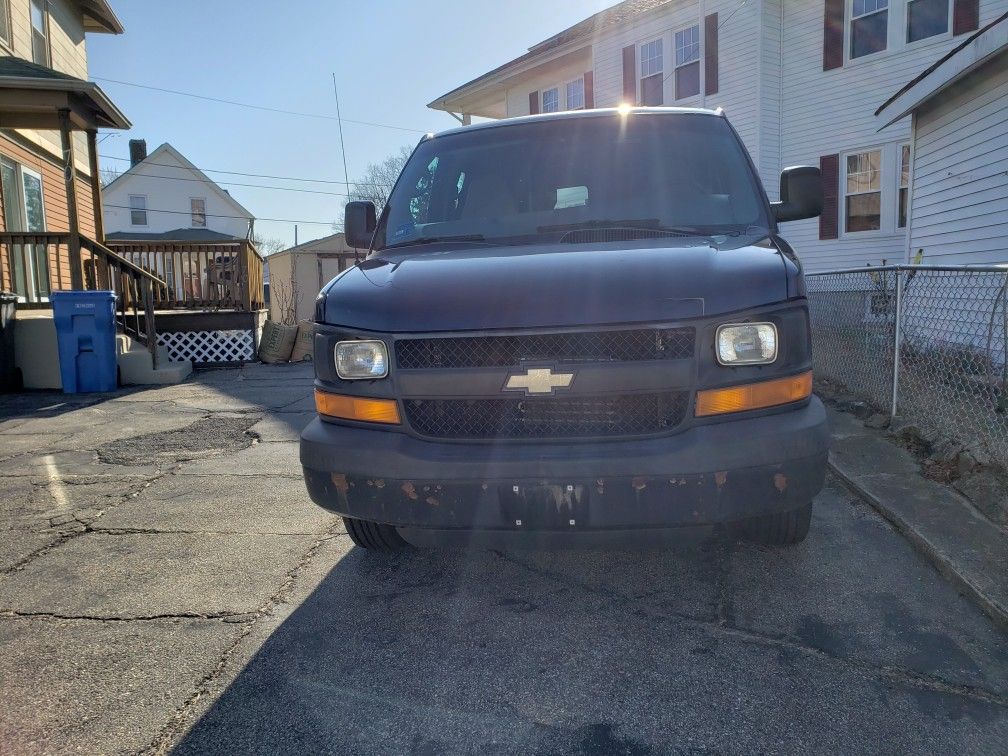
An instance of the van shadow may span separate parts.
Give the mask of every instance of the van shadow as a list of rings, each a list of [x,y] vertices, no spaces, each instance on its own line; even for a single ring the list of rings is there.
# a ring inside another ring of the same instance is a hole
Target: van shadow
[[[654,706],[654,696],[687,699],[699,676],[715,680],[724,673],[711,663],[718,642],[689,623],[716,621],[725,555],[720,543],[696,544],[671,556],[668,551],[503,552],[476,550],[415,550],[385,558],[352,547],[303,602],[263,641],[256,654],[178,745],[178,753],[267,752],[438,753],[442,752],[649,753],[656,743],[673,743],[693,726],[678,705]],[[645,604],[666,618],[660,622],[649,616]]]

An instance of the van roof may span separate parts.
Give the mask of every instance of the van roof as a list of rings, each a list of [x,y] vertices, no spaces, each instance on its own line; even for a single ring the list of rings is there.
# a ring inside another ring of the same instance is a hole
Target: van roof
[[[724,117],[724,112],[719,108],[715,110],[703,108],[675,107],[634,107],[629,109],[621,108],[606,108],[548,113],[495,120],[454,128],[440,132],[428,134],[426,138],[462,133],[469,133],[475,130],[502,128],[534,122],[572,120],[635,115],[640,114],[669,116],[684,115],[703,115],[717,117]]]

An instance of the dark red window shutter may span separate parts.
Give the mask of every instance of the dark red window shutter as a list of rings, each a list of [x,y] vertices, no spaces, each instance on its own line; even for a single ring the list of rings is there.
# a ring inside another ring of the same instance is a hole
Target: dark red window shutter
[[[979,23],[979,0],[954,0],[953,11],[953,35],[958,35],[978,29]]]
[[[584,105],[585,109],[590,109],[594,108],[593,71],[586,71],[583,76],[584,92]]]
[[[844,60],[844,26],[845,0],[825,0],[824,15],[823,60],[823,70],[829,70],[842,67]]]
[[[819,220],[819,240],[838,239],[839,221],[839,203],[838,199],[839,175],[839,154],[833,154],[820,156],[820,169],[822,177],[823,191],[823,208]]]
[[[705,85],[704,92],[708,95],[718,93],[718,13],[706,15],[704,22],[704,81]]]
[[[538,114],[540,111],[539,95],[539,91],[536,91],[529,93],[529,110],[530,114]]]
[[[628,104],[636,106],[637,100],[636,55],[635,45],[630,45],[623,48],[622,54],[623,66],[623,101]]]

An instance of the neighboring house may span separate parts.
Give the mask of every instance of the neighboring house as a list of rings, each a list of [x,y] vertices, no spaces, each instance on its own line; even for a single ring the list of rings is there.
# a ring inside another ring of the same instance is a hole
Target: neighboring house
[[[164,280],[169,285],[157,305],[178,307],[253,310],[263,307],[262,261],[250,245],[254,215],[167,142],[148,155],[145,140],[135,139],[129,142],[131,166],[105,187],[102,193],[107,242],[110,248]]]
[[[95,213],[96,191],[90,182],[97,165],[97,155],[89,161],[89,153],[95,150],[97,128],[129,128],[129,122],[96,84],[86,81],[88,73],[86,33],[121,34],[124,29],[106,0],[0,0],[0,87],[5,98],[0,105],[0,196],[3,206],[0,221],[1,232],[70,232],[71,225],[59,112],[67,113],[66,132],[72,150],[77,231],[89,239],[101,241],[101,217]],[[69,287],[72,279],[69,258],[42,244],[26,248],[4,245],[0,252],[0,289],[13,290],[24,303],[46,302],[50,290]]]
[[[272,320],[290,324],[313,319],[315,299],[323,287],[339,273],[355,264],[357,257],[355,251],[347,246],[342,232],[304,243],[267,257],[267,263],[270,292],[269,313]]]
[[[909,245],[912,256],[933,264],[998,264],[1008,262],[1008,12],[957,47],[902,88],[878,110],[881,127],[912,114],[911,145],[913,156],[913,174],[910,182]]]
[[[103,203],[107,237],[116,240],[206,241],[241,240],[250,238],[255,217],[249,211],[167,142],[148,155],[145,140],[131,140],[129,144],[131,166],[103,189]]]
[[[908,260],[907,201],[912,162],[910,117],[902,117],[879,132],[874,111],[894,91],[957,45],[969,34],[1008,10],[1007,0],[715,0],[625,0],[531,47],[527,53],[437,98],[428,106],[452,113],[465,124],[474,116],[501,118],[567,109],[617,106],[623,104],[722,107],[749,150],[771,199],[777,198],[780,169],[789,165],[812,164],[822,167],[826,200],[822,218],[789,223],[785,232],[811,271]]]

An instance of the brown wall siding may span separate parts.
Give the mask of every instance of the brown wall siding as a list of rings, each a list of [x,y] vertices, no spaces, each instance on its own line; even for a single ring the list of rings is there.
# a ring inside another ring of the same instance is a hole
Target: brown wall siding
[[[69,231],[69,218],[63,169],[48,159],[41,157],[5,136],[0,136],[0,154],[5,156],[41,174],[43,186],[43,203],[47,231]],[[95,228],[92,195],[89,181],[78,175],[76,179],[79,230],[82,235],[95,239]],[[56,248],[49,248],[51,285],[53,289],[70,289],[70,271],[67,250],[62,249],[58,260]],[[9,291],[11,284],[6,259],[3,266],[2,286]],[[5,217],[0,211],[0,230],[6,230]],[[0,197],[0,209],[7,198]]]

